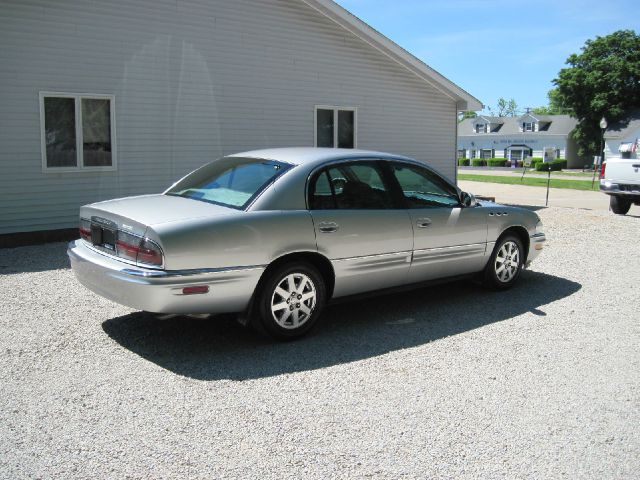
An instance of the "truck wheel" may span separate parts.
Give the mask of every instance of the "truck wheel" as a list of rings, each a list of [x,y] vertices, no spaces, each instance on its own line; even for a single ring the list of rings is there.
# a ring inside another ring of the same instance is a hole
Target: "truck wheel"
[[[613,213],[616,214],[623,215],[627,214],[630,209],[631,201],[615,195],[610,195],[610,207]]]

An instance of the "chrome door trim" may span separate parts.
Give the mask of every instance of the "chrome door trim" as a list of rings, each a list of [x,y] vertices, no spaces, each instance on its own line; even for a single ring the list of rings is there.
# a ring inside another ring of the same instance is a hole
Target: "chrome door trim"
[[[382,254],[361,256],[350,257],[346,257],[337,259],[332,259],[331,262],[341,262],[357,260],[363,260],[370,259],[375,260],[384,257],[394,256],[398,256],[402,255],[408,258],[407,262],[409,262],[412,255],[412,251],[402,251],[400,252],[395,252]]]
[[[445,247],[440,247],[428,249],[416,250],[413,253],[413,259],[412,264],[418,264],[444,260],[469,256],[486,255],[486,243],[477,243],[473,244]]]

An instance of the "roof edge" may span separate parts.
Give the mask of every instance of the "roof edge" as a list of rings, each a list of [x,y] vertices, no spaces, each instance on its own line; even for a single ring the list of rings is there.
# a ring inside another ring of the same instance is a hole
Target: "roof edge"
[[[482,102],[467,92],[403,48],[333,1],[329,0],[301,0],[306,4],[373,47],[423,80],[442,93],[456,102],[456,106],[459,111],[475,111],[482,110],[483,106]]]

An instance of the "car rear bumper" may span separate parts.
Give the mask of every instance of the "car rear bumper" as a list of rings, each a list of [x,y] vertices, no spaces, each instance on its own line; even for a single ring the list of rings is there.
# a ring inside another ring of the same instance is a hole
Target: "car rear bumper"
[[[134,267],[102,254],[90,248],[81,240],[76,240],[68,245],[68,254],[74,274],[80,283],[92,291],[115,302],[135,309],[158,313],[189,314],[220,313],[240,312],[245,310],[264,270],[264,266],[236,267],[229,268],[176,271],[154,270]],[[209,286],[209,293],[187,295],[183,294],[183,288]]]
[[[529,251],[527,259],[526,266],[528,267],[533,260],[538,257],[541,252],[546,241],[546,237],[544,233],[537,233],[530,236],[530,242]]]

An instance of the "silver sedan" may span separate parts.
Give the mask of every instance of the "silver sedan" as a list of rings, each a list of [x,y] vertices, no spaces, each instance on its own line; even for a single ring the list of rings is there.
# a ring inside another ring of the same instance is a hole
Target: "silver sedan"
[[[150,312],[180,314],[211,314],[236,312],[276,338],[291,338],[305,334],[317,323],[326,302],[336,298],[450,278],[476,276],[492,289],[507,289],[515,283],[523,269],[541,252],[545,237],[539,217],[529,210],[474,199],[426,164],[401,156],[376,152],[332,149],[293,148],[256,151],[228,156],[208,164],[182,178],[163,193],[112,200],[83,206],[80,211],[80,239],[70,244],[68,252],[75,275],[89,289],[120,304]]]

